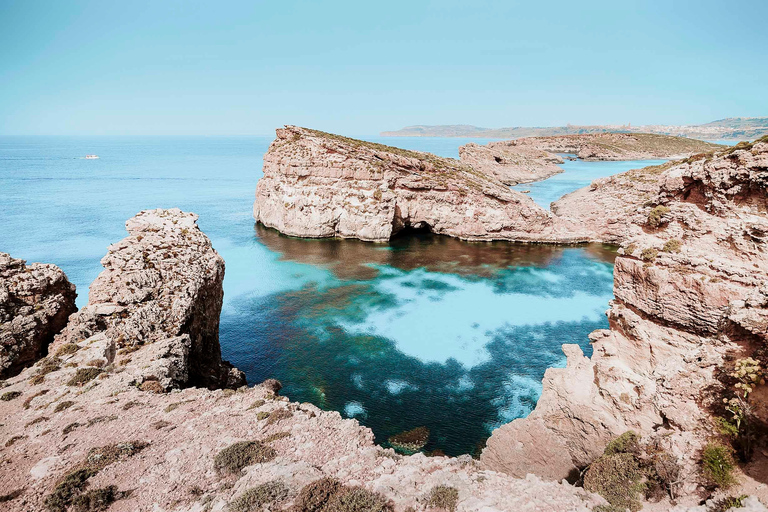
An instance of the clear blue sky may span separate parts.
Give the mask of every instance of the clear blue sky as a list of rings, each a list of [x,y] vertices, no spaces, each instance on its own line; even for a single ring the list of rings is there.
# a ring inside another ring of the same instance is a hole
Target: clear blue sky
[[[485,127],[620,123],[700,123],[728,116],[768,116],[768,1],[574,1],[426,1],[348,2],[279,0],[261,1],[122,0],[116,1],[0,0],[0,134],[148,134],[183,135],[270,134],[281,124],[298,124],[351,135],[367,135],[412,124],[472,124]]]

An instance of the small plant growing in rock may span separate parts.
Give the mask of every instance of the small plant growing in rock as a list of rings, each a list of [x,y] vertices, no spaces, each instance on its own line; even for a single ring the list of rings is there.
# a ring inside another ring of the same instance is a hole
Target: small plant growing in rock
[[[647,248],[642,251],[640,255],[641,259],[647,262],[649,262],[655,260],[658,255],[658,250],[654,248]]]
[[[679,239],[671,239],[664,243],[662,250],[663,252],[674,253],[678,253],[681,251],[682,243]]]
[[[655,229],[659,227],[665,223],[665,216],[671,212],[670,208],[663,206],[657,206],[652,208],[648,215],[647,224],[650,228]]]
[[[645,479],[646,473],[641,467],[636,455],[639,438],[635,433],[630,431],[608,444],[603,455],[593,462],[584,474],[584,489],[599,494],[606,499],[614,510],[618,511],[628,509],[633,512],[639,511],[642,507],[641,497],[646,488]]]
[[[10,391],[5,393],[0,396],[0,400],[5,401],[10,401],[22,395],[23,394],[19,391]]]
[[[407,453],[414,453],[421,449],[427,444],[430,433],[428,428],[424,426],[423,426],[388,437],[388,441],[391,446],[397,450]]]
[[[456,508],[458,504],[459,494],[457,489],[453,487],[440,485],[433,487],[427,499],[427,505],[430,507],[443,509],[450,512],[455,512]]]
[[[80,347],[74,343],[65,343],[58,348],[54,356],[60,357],[72,354],[78,351]]]
[[[737,497],[733,496],[729,496],[718,500],[713,504],[709,510],[709,512],[725,512],[733,508],[740,508],[744,507],[744,501],[747,497],[747,495],[742,495]]]
[[[343,487],[340,491],[333,495],[326,506],[323,510],[325,512],[394,512],[394,505],[382,495],[378,493],[370,491],[362,487],[353,487],[349,488]]]
[[[710,443],[703,449],[701,458],[702,466],[702,473],[709,483],[720,488],[727,488],[736,483],[736,479],[733,474],[735,467],[730,448],[717,443]]]
[[[233,512],[245,512],[260,511],[265,506],[281,502],[287,498],[289,491],[286,485],[280,481],[271,481],[252,488],[248,489],[232,502],[229,505],[229,510]]]
[[[257,441],[241,441],[229,446],[217,454],[214,459],[214,467],[221,473],[238,474],[244,467],[255,464],[267,462],[273,460],[277,454],[275,450]]]
[[[44,502],[47,509],[51,512],[65,512],[75,497],[83,491],[87,484],[87,480],[97,472],[89,468],[79,468],[65,475],[59,482],[52,493],[46,497]]]
[[[118,492],[118,488],[114,484],[106,487],[92,490],[78,496],[72,501],[72,507],[75,512],[100,512],[108,509],[113,502],[123,497],[123,493]]]
[[[159,381],[155,380],[145,380],[140,386],[141,391],[149,392],[157,394],[161,394],[164,390],[162,386]]]
[[[75,374],[67,383],[68,386],[82,386],[100,375],[104,371],[99,368],[91,367],[86,368],[81,368],[77,370]]]
[[[264,420],[270,416],[270,413],[269,413],[265,411],[260,411],[262,412],[257,413],[256,417],[258,421]]]
[[[67,409],[76,403],[72,401],[63,401],[59,403],[58,403],[54,410],[54,413],[57,413]]]
[[[627,255],[631,255],[636,251],[637,247],[634,243],[630,243],[624,250],[624,253]]]
[[[291,512],[321,512],[335,494],[341,490],[342,485],[338,480],[330,478],[322,478],[308,484],[301,488],[294,502]]]
[[[279,408],[275,410],[271,413],[270,413],[268,418],[266,424],[269,425],[276,423],[284,419],[292,418],[292,412],[286,409]]]

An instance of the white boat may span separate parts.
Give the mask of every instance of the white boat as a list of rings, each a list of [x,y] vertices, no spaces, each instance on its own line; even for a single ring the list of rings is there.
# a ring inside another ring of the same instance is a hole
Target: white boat
[[[94,154],[89,154],[85,156],[85,159],[99,159],[99,156]]]

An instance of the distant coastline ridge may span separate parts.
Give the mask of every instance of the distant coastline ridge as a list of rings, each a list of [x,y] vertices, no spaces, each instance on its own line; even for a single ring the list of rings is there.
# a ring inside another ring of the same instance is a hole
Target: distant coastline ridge
[[[709,140],[752,140],[768,135],[768,117],[736,117],[723,119],[700,125],[640,125],[634,126],[630,123],[625,125],[570,125],[555,127],[523,127],[485,128],[469,125],[415,125],[392,131],[384,131],[379,134],[385,137],[469,137],[511,139],[524,137],[584,134],[614,132],[662,134]]]

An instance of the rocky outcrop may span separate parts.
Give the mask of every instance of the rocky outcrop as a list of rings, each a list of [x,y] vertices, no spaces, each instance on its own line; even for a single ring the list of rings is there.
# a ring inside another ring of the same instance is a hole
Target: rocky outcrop
[[[5,378],[19,373],[23,368],[32,364],[45,354],[55,335],[65,327],[68,317],[77,310],[75,303],[76,294],[74,285],[70,283],[62,271],[56,265],[35,263],[27,266],[24,260],[13,258],[5,253],[0,253],[0,378]]]
[[[588,134],[520,138],[506,143],[511,150],[528,150],[535,149],[551,153],[572,153],[584,160],[632,160],[655,159],[675,159],[686,158],[695,154],[724,149],[724,146],[694,139],[649,133],[594,133]]]
[[[599,199],[617,208],[604,214],[621,222],[621,229],[611,232],[612,240],[623,242],[623,254],[615,260],[614,300],[608,313],[610,329],[592,333],[593,356],[586,359],[577,346],[564,345],[568,367],[546,371],[542,396],[532,414],[495,430],[481,458],[488,467],[518,476],[530,472],[550,478],[563,478],[584,467],[601,454],[606,442],[631,428],[673,456],[683,468],[681,492],[693,493],[697,482],[696,454],[713,432],[710,408],[720,401],[715,390],[722,388],[715,376],[730,352],[737,352],[755,340],[765,343],[768,312],[768,258],[764,238],[768,230],[768,140],[641,173],[647,187],[633,192],[629,186],[633,171],[578,193],[580,206]],[[630,204],[649,203],[633,211],[620,204],[627,197],[635,197]],[[610,232],[610,226],[604,218],[600,229]],[[569,215],[583,215],[571,206]],[[598,218],[592,209],[582,214]]]
[[[523,194],[510,190],[494,178],[461,162],[424,153],[409,151],[292,126],[277,130],[277,136],[264,158],[264,175],[257,184],[254,218],[266,226],[275,228],[285,234],[304,237],[332,237],[355,238],[370,241],[386,241],[404,229],[422,229],[467,240],[498,240],[552,242],[573,242],[585,239],[577,228],[554,217]]]
[[[328,477],[360,494],[375,493],[396,512],[404,512],[408,507],[427,508],[433,488],[452,488],[460,511],[498,511],[587,512],[605,500],[565,483],[548,482],[532,475],[520,479],[486,469],[469,457],[402,456],[374,444],[372,432],[351,419],[276,395],[281,385],[274,380],[252,388],[213,390],[183,386],[197,379],[212,384],[221,356],[211,354],[220,304],[223,262],[196,225],[196,216],[176,210],[156,210],[141,213],[126,223],[130,236],[112,246],[102,262],[106,268],[92,285],[89,304],[72,319],[47,357],[3,383],[0,411],[0,501],[5,512],[105,509],[116,511],[196,511],[251,510],[263,504],[286,511],[298,501],[301,488]],[[213,358],[214,367],[201,366],[200,355]],[[265,484],[276,492],[258,494]]]
[[[193,386],[237,388],[245,383],[244,375],[221,359],[218,336],[219,320],[223,297],[224,261],[212,247],[210,241],[196,226],[197,215],[176,209],[166,210],[142,211],[127,221],[126,226],[129,236],[111,246],[101,262],[105,269],[91,285],[88,304],[72,317],[65,330],[57,336],[51,354],[65,344],[90,343],[96,340],[104,340],[110,348],[106,359],[108,364],[114,363],[114,354],[119,351],[131,351],[143,345],[154,344],[184,363],[177,365],[185,369],[171,378],[153,364],[147,367],[142,380],[162,380],[163,388]]]
[[[506,185],[513,185],[542,180],[564,171],[557,165],[565,162],[559,155],[531,147],[515,145],[515,141],[497,141],[483,146],[474,143],[470,143],[460,147],[459,152],[460,160],[474,169],[501,182]]]

